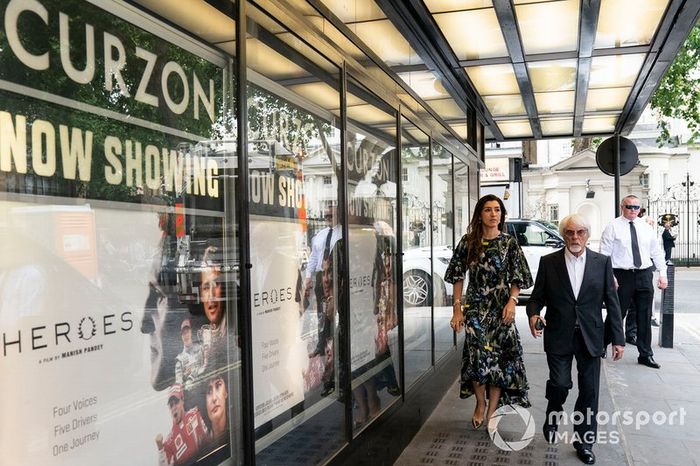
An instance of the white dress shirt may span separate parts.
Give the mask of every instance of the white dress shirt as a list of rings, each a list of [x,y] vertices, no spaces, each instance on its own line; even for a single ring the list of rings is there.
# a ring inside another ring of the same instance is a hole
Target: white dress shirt
[[[611,257],[613,269],[635,269],[632,251],[632,246],[629,220],[621,215],[608,224],[602,234],[600,244],[600,252]],[[664,250],[660,245],[655,230],[643,219],[635,218],[634,224],[637,235],[641,262],[640,269],[646,269],[655,265],[659,272],[660,276],[666,278],[666,269]]]
[[[570,282],[576,299],[578,298],[579,293],[583,279],[586,261],[586,250],[584,246],[583,252],[579,257],[574,256],[566,247],[564,252],[566,265]]]
[[[326,240],[328,233],[332,231],[331,241],[329,249],[332,251],[334,245],[342,237],[342,232],[341,225],[337,225],[332,228],[328,227],[321,230],[314,235],[311,242],[312,248],[306,270],[306,277],[312,278],[316,272],[322,272],[323,258]]]

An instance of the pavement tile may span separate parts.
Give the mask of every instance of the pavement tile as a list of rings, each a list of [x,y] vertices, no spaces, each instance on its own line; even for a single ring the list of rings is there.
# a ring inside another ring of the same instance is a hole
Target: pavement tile
[[[655,358],[662,366],[661,370],[664,375],[691,375],[700,376],[700,370],[698,367],[691,364],[687,361],[683,362],[662,362],[659,358]]]
[[[668,374],[664,372],[662,367],[659,374],[663,382],[670,385],[675,386],[692,386],[696,387],[700,386],[700,374],[696,375],[690,375]]]
[[[655,437],[651,436],[635,434],[626,434],[625,438],[632,456],[633,464],[646,464],[675,466],[692,464],[694,460],[694,456],[685,445],[683,441],[672,439],[665,439],[661,440]]]
[[[700,441],[694,440],[684,440],[683,443],[693,459],[695,465],[700,465]]]

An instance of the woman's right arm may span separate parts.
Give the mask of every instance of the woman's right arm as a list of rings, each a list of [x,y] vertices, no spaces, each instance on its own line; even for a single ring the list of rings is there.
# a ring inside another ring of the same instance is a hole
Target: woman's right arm
[[[462,305],[461,301],[463,286],[463,280],[459,280],[454,283],[453,288],[453,315],[450,324],[453,330],[459,332],[464,325],[464,317],[462,309]]]

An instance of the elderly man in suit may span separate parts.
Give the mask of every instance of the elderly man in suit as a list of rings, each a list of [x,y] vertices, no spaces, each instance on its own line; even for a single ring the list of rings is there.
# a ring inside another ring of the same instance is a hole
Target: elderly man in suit
[[[596,413],[597,415],[601,357],[604,353],[604,324],[602,308],[604,302],[607,310],[606,319],[612,332],[613,360],[620,360],[624,350],[624,336],[619,302],[614,283],[611,258],[587,249],[586,244],[590,234],[590,223],[578,213],[564,218],[560,224],[560,231],[565,240],[566,247],[541,258],[533,292],[527,308],[531,333],[536,338],[544,334],[544,344],[549,370],[549,379],[546,385],[547,411],[543,431],[547,441],[554,444],[558,424],[568,392],[572,387],[571,366],[574,357],[577,364],[579,394],[575,404],[575,411],[583,416],[583,422],[574,427],[574,447],[580,460],[588,465],[596,463],[592,448],[597,435]],[[545,319],[539,314],[546,305]]]

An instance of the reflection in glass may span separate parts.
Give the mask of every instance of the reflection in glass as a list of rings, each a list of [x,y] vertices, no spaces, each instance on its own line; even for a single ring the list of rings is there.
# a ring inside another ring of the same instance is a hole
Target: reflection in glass
[[[455,233],[454,238],[457,243],[466,232],[469,221],[470,208],[469,189],[469,167],[463,162],[456,158],[454,160],[455,179],[454,183],[455,189],[454,194],[455,202],[454,200]]]
[[[448,283],[444,282],[443,278],[453,250],[453,216],[452,197],[453,183],[452,154],[439,144],[434,143],[432,161],[432,211],[433,225],[432,234],[433,298],[434,309],[433,313],[434,325],[435,357],[436,361],[453,347],[453,332],[449,325],[452,314],[452,286]]]
[[[429,141],[427,135],[406,119],[402,118],[401,130],[402,206],[403,289],[404,325],[405,385],[409,387],[432,366],[431,308],[433,295],[432,284],[430,234],[431,229],[430,214]]]
[[[399,330],[396,303],[396,191],[396,161],[395,138],[390,131],[396,127],[394,111],[355,81],[349,80],[349,91],[366,102],[374,109],[373,114],[385,116],[372,121],[348,119],[347,173],[348,213],[349,285],[350,301],[349,316],[351,351],[350,356],[354,430],[362,429],[401,395],[398,343]],[[376,120],[394,123],[371,123]]]
[[[11,333],[26,328],[26,318],[52,328],[56,322],[63,336],[40,338],[55,358],[38,366],[38,353],[12,354],[7,346],[0,367],[1,374],[21,374],[25,383],[0,376],[1,412],[12,413],[11,406],[22,406],[22,422],[17,426],[45,425],[46,406],[65,406],[59,422],[67,427],[52,441],[66,448],[38,449],[30,445],[38,432],[0,427],[3,464],[50,464],[60,452],[63,464],[201,464],[240,463],[240,373],[237,276],[238,254],[233,236],[238,220],[233,209],[224,222],[227,201],[236,204],[233,163],[237,122],[232,114],[235,64],[231,57],[207,44],[213,37],[195,28],[186,34],[120,2],[111,2],[108,11],[89,1],[41,2],[47,16],[56,20],[56,28],[35,28],[23,38],[31,49],[66,51],[72,60],[84,52],[85,65],[68,66],[53,58],[45,69],[29,68],[9,48],[6,35],[0,34],[2,81],[33,88],[25,94],[0,90],[3,104],[0,133],[13,159],[0,172],[0,328]],[[96,52],[89,40],[94,28],[115,56]],[[233,27],[233,21],[217,11],[208,34],[216,34],[222,24]],[[108,80],[103,75],[117,55],[125,62]],[[94,442],[79,449],[67,448],[70,441]],[[36,390],[51,386],[41,397],[47,403],[36,403]],[[62,34],[69,20],[70,42]],[[173,3],[167,15],[179,13]],[[140,442],[143,448],[123,448]],[[157,75],[148,67],[156,62]]]
[[[249,74],[248,97],[248,165],[251,254],[251,305],[255,431],[257,461],[261,464],[321,464],[344,445],[344,407],[339,386],[340,335],[339,318],[342,283],[340,279],[342,239],[338,206],[338,178],[340,158],[340,134],[336,119],[329,109],[339,109],[338,70],[300,41],[292,39],[288,31],[251,5],[249,11],[255,34],[248,40],[257,47],[248,49],[248,61],[258,72]],[[309,93],[295,81],[284,81],[303,74],[306,85],[323,89],[323,107],[307,99]],[[323,431],[323,445],[306,443],[300,452],[298,439],[318,434]],[[271,60],[294,64],[294,69],[270,67]],[[293,447],[299,454],[293,457],[288,454]]]

